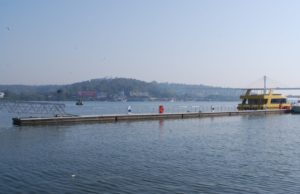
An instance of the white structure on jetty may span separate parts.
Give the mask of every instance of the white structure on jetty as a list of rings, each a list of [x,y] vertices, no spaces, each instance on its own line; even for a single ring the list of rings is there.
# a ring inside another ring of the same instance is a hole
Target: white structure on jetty
[[[5,94],[4,92],[0,92],[0,98],[4,98]]]

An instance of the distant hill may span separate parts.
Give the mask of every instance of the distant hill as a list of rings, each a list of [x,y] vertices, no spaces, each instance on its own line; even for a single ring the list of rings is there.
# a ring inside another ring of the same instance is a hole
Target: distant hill
[[[170,100],[196,100],[200,101],[215,100],[238,100],[241,91],[235,89],[209,86],[203,85],[193,85],[169,83],[147,82],[139,80],[126,78],[103,78],[101,79],[96,79],[65,85],[45,85],[39,86],[17,85],[0,85],[0,92],[5,92],[5,98],[11,100],[51,100],[55,101],[60,100],[75,100],[80,98],[86,100],[113,101],[141,101]]]

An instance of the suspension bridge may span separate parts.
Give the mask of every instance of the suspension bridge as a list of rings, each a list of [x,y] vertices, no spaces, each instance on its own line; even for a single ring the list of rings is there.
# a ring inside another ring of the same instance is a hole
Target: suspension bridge
[[[248,87],[242,88],[234,88],[232,89],[245,90],[249,90],[247,89],[256,90],[260,90],[264,91],[265,94],[267,90],[300,90],[300,87],[290,87],[285,84],[283,84],[270,78],[271,77],[263,76],[264,77],[260,78],[254,82],[248,85]],[[281,86],[276,86],[276,85],[280,85]],[[271,81],[271,85],[270,83]]]

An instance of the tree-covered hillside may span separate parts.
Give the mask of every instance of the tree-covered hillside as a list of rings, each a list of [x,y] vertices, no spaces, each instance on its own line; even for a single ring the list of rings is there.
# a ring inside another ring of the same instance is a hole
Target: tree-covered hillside
[[[80,98],[86,100],[94,100],[117,101],[125,100],[132,101],[166,100],[176,99],[177,100],[237,100],[240,94],[239,90],[227,88],[204,86],[206,85],[193,85],[181,84],[167,83],[147,82],[134,79],[122,78],[104,78],[102,79],[97,79],[66,85],[50,85],[36,86],[14,85],[0,85],[0,92],[5,92],[5,98],[9,100],[75,100]]]

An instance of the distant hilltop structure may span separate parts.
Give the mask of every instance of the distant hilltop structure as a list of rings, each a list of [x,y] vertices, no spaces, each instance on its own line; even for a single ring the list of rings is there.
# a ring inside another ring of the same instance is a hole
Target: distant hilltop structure
[[[0,98],[4,98],[5,94],[4,92],[0,92]]]

